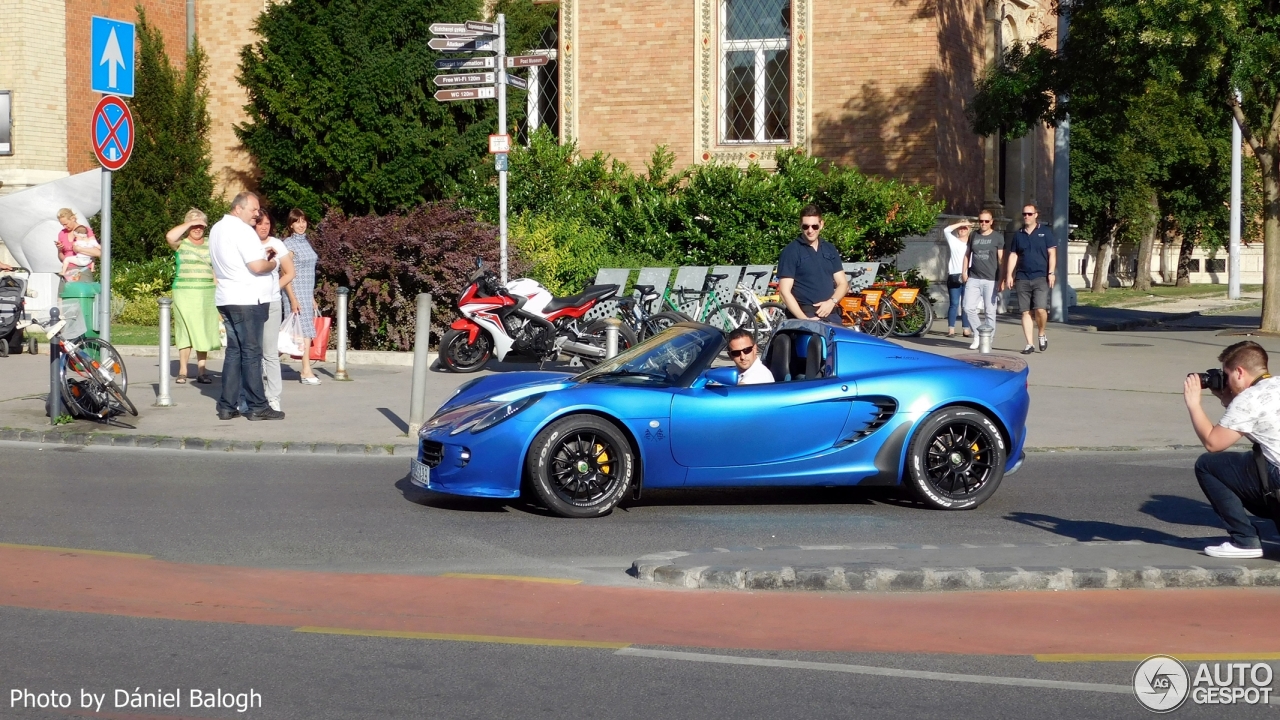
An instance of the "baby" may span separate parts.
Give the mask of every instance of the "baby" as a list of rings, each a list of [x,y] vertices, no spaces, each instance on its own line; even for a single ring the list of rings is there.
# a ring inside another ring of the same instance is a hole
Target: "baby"
[[[76,227],[72,232],[73,249],[77,252],[72,255],[68,255],[63,261],[61,275],[69,281],[87,271],[94,261],[93,257],[85,253],[85,250],[100,248],[99,243],[89,235],[90,231],[86,226],[81,225]]]

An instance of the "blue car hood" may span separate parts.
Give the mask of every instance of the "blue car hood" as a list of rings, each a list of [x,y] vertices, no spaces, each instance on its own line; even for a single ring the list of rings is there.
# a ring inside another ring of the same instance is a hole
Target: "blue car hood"
[[[501,373],[486,376],[464,384],[456,394],[443,404],[437,412],[436,416],[460,407],[484,401],[491,401],[497,403],[509,402],[529,395],[564,389],[575,385],[572,374],[563,372],[541,371]]]

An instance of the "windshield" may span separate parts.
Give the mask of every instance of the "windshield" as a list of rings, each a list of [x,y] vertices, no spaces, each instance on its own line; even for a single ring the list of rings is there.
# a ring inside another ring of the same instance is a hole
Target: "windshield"
[[[678,325],[583,373],[576,378],[580,382],[603,381],[662,386],[687,385],[706,367],[719,351],[724,342],[723,334],[714,328]]]

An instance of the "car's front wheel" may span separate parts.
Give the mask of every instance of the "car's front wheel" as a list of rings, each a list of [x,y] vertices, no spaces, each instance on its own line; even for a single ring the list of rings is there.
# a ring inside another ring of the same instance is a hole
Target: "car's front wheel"
[[[549,510],[564,517],[577,518],[597,517],[608,513],[621,501],[632,484],[635,471],[635,458],[629,442],[615,426],[603,419],[592,415],[572,415],[557,420],[542,430],[535,439],[525,462],[530,481],[539,498]]]
[[[925,503],[933,508],[949,510],[972,509],[986,501],[996,490],[1003,476],[1007,453],[1003,438],[994,422],[982,412],[966,407],[951,407],[938,410],[925,419],[913,436],[908,457],[907,480],[915,494]]]

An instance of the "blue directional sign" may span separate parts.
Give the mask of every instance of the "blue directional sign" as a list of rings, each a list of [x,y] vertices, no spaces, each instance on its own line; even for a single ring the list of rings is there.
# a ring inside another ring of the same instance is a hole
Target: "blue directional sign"
[[[135,56],[135,24],[94,16],[92,20],[91,33],[91,90],[99,93],[129,97],[134,96]]]

